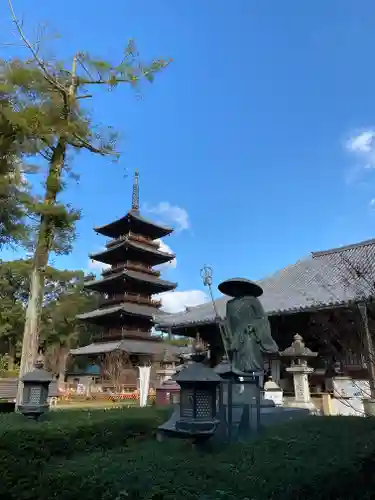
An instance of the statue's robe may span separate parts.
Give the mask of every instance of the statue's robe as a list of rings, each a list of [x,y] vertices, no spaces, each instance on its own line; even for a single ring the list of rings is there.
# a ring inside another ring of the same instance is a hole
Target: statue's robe
[[[227,302],[226,315],[227,325],[230,335],[230,348],[233,352],[233,366],[237,369],[246,372],[263,372],[264,368],[263,354],[273,354],[278,352],[278,346],[272,338],[270,324],[268,319],[259,300],[255,297],[250,296],[238,297]]]

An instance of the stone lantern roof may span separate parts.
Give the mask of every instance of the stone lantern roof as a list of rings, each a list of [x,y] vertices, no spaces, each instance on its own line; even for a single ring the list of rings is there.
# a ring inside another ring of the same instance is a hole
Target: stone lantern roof
[[[284,350],[280,352],[280,356],[284,357],[295,358],[309,358],[316,357],[319,353],[311,351],[308,347],[306,347],[304,342],[302,336],[298,334],[294,335],[294,340],[291,346]]]
[[[186,368],[182,369],[174,378],[177,383],[184,383],[207,382],[220,383],[222,380],[220,376],[211,368],[203,364],[201,361],[197,361],[190,364],[186,365]]]
[[[25,374],[22,378],[22,382],[27,382],[34,383],[32,382],[41,383],[48,383],[52,382],[53,378],[51,374],[43,368],[43,364],[40,360],[36,362],[34,370],[31,371]]]

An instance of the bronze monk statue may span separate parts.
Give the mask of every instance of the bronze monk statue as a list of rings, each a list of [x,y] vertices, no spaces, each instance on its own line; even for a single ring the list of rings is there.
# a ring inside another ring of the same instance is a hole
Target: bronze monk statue
[[[255,283],[245,279],[239,278],[223,281],[218,288],[224,294],[234,298],[227,302],[226,313],[227,344],[226,348],[232,359],[233,368],[245,372],[264,372],[264,367],[263,354],[273,354],[278,352],[278,346],[272,338],[270,324],[267,316],[258,297],[262,295],[263,291],[261,287]]]

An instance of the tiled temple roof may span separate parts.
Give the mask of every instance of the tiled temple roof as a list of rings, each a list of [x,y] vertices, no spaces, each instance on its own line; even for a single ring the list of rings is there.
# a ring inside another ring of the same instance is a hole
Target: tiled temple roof
[[[288,314],[302,311],[341,305],[358,300],[362,297],[368,297],[374,294],[375,284],[375,240],[370,240],[359,243],[326,251],[312,253],[309,257],[289,266],[258,282],[262,287],[264,292],[260,299],[265,310],[270,315]],[[209,302],[180,313],[164,315],[155,319],[159,328],[186,327],[213,322],[215,318],[213,305]],[[221,317],[225,317],[227,297],[221,297],[215,301],[218,312]],[[362,270],[363,276],[357,276],[357,270]]]

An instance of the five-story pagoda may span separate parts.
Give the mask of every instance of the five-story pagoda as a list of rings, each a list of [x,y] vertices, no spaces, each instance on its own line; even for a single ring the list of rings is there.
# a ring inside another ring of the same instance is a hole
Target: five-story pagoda
[[[90,259],[109,265],[102,273],[102,278],[86,282],[86,288],[99,292],[101,296],[100,307],[96,310],[78,316],[78,318],[96,325],[100,333],[94,340],[93,344],[73,350],[70,354],[91,356],[107,353],[119,349],[137,357],[159,358],[166,346],[159,338],[151,335],[155,315],[160,313],[161,301],[153,298],[155,294],[175,289],[177,284],[160,279],[160,271],[154,269],[154,266],[171,261],[175,256],[160,250],[160,238],[172,233],[173,229],[156,224],[142,217],[139,211],[139,175],[136,171],[134,179],[131,210],[123,217],[109,224],[93,229],[98,233],[109,238],[105,250],[90,255]]]

